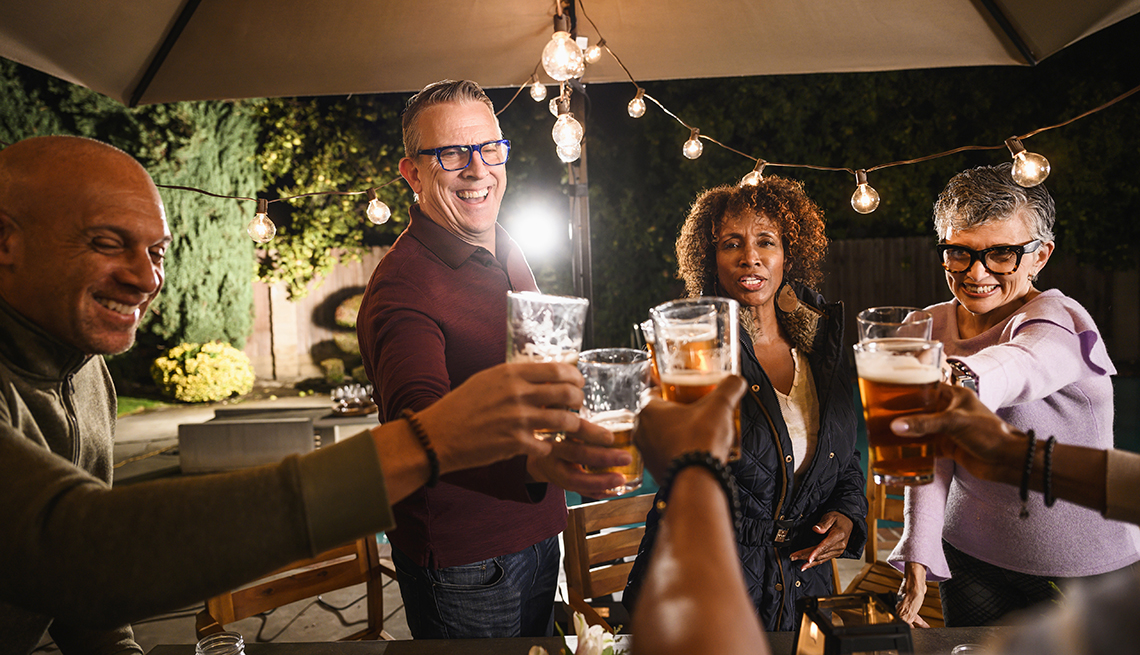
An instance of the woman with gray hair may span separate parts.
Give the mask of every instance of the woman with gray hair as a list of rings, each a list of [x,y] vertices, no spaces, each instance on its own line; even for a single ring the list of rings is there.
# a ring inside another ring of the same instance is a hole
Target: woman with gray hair
[[[974,389],[982,402],[1007,422],[1030,434],[1026,458],[1031,464],[1035,448],[1042,449],[1049,463],[1055,442],[1110,450],[1113,446],[1113,390],[1109,377],[1116,373],[1094,321],[1080,304],[1056,290],[1039,291],[1033,284],[1053,252],[1054,202],[1043,185],[1025,189],[1013,181],[1008,164],[966,170],[952,178],[934,206],[934,220],[939,239],[938,251],[953,300],[927,308],[934,316],[934,338],[943,342],[952,381]],[[1044,466],[1044,494],[1028,494],[1028,468],[1019,489],[978,479],[951,459],[938,459],[934,483],[907,489],[905,533],[888,560],[906,574],[900,590],[899,615],[906,621],[926,628],[919,614],[928,578],[938,580],[946,626],[987,625],[1008,613],[1058,596],[1058,585],[1069,579],[1105,574],[1134,564],[1140,557],[1140,529],[1105,520],[1098,512],[1052,498],[1049,465]]]

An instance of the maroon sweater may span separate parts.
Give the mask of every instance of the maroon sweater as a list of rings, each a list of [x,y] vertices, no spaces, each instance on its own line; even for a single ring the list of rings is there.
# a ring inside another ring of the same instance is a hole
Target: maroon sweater
[[[506,291],[537,291],[536,281],[520,249],[500,226],[496,225],[496,254],[461,240],[424,215],[418,205],[411,206],[411,223],[378,265],[366,289],[356,325],[364,363],[383,421],[397,420],[403,409],[421,410],[476,373],[506,360]],[[397,528],[387,533],[392,543],[421,566],[435,568],[455,566],[513,553],[560,533],[566,526],[565,492],[554,485],[526,483],[526,458],[521,456],[498,464],[445,475],[436,488],[422,488],[393,507]]]

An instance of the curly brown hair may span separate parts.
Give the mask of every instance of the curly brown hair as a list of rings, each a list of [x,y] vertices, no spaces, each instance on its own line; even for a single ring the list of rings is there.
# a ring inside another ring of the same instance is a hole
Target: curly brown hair
[[[822,210],[806,194],[801,182],[776,176],[766,176],[756,185],[721,186],[706,190],[696,198],[682,227],[675,247],[679,267],[678,276],[684,280],[689,296],[719,295],[715,234],[726,216],[743,210],[765,215],[775,223],[783,240],[785,264],[784,282],[796,282],[814,289],[822,279],[821,264],[828,245]]]

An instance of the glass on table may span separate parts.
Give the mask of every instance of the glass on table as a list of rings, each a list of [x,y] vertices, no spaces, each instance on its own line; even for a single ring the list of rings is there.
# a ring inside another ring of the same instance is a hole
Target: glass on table
[[[858,382],[868,434],[871,472],[877,484],[904,485],[921,485],[933,481],[936,435],[909,437],[895,435],[890,428],[892,419],[913,414],[933,412],[938,408],[942,347],[941,342],[909,338],[892,338],[864,341],[854,345]]]
[[[695,402],[710,392],[726,377],[740,372],[739,318],[739,305],[735,300],[715,297],[702,297],[674,301],[657,306],[650,311],[655,337],[655,355],[663,399],[689,404]],[[736,429],[728,460],[734,461],[740,458],[740,412],[738,404],[734,418]]]
[[[643,478],[643,464],[641,453],[633,443],[632,436],[636,416],[648,400],[650,385],[650,368],[648,355],[644,351],[625,348],[610,348],[585,351],[579,355],[578,367],[585,379],[583,405],[580,413],[581,417],[609,430],[614,436],[613,447],[628,451],[632,457],[630,465],[604,468],[586,468],[591,473],[621,473],[625,478],[625,483],[611,491],[617,494],[623,494],[640,488]]]
[[[506,362],[558,362],[574,364],[581,348],[589,302],[583,298],[548,295],[535,292],[507,292],[508,307]],[[545,440],[561,441],[566,433],[559,431],[536,431],[536,437]]]
[[[865,309],[857,315],[859,341],[889,338],[910,338],[928,340],[932,337],[933,318],[929,312],[918,308],[899,306],[885,306]]]

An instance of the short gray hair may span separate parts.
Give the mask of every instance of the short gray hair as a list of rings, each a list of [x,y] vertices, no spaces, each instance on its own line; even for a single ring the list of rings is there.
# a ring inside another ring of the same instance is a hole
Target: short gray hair
[[[944,240],[950,229],[966,230],[992,222],[1006,221],[1024,210],[1026,224],[1034,238],[1046,242],[1054,241],[1055,202],[1043,184],[1027,188],[1016,183],[1011,176],[1012,164],[1007,162],[996,166],[983,166],[963,171],[952,178],[935,203],[933,213],[935,228],[940,240]]]
[[[482,102],[489,108],[493,116],[495,116],[493,103],[477,83],[467,80],[458,81],[450,80],[443,80],[428,85],[409,99],[405,108],[402,119],[403,138],[406,157],[414,157],[421,148],[422,137],[417,122],[419,115],[428,108],[435,105],[451,102]],[[497,115],[494,120],[498,126]]]

